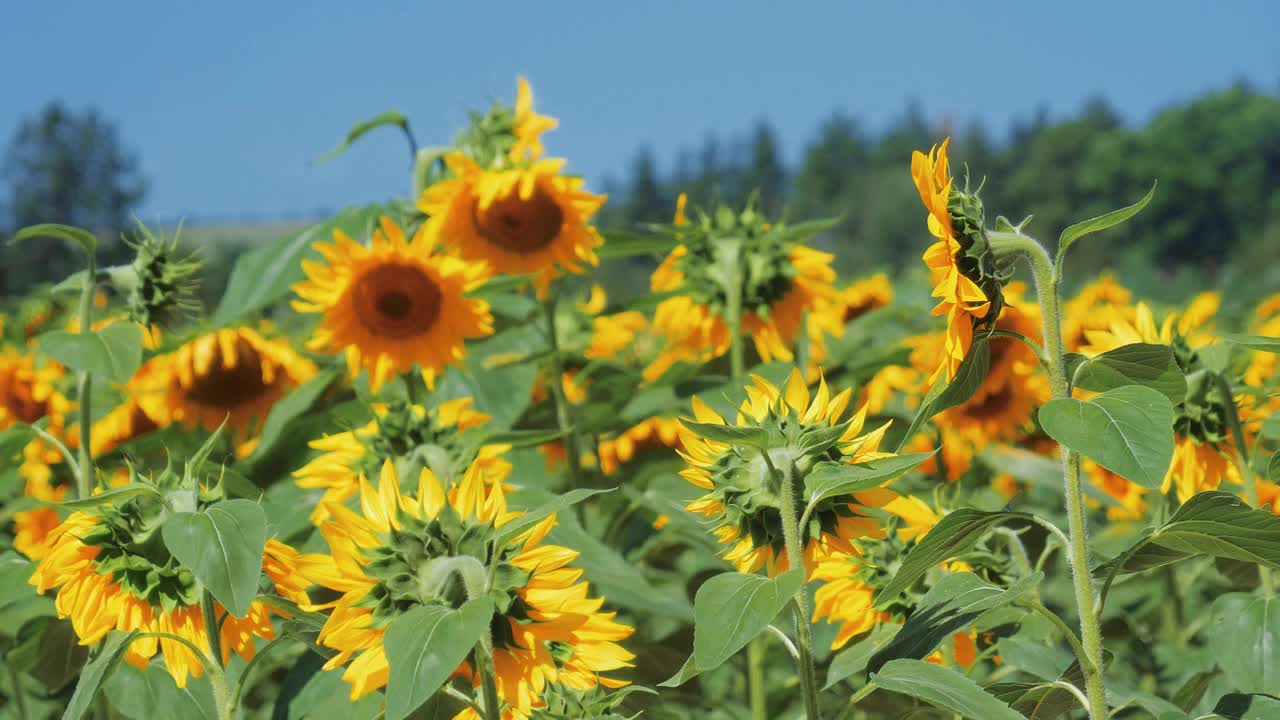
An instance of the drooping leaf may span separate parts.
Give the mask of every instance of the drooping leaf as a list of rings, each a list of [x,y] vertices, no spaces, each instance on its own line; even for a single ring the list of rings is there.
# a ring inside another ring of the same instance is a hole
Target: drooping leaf
[[[489,599],[483,597],[467,601],[457,610],[435,605],[419,606],[397,617],[388,628],[384,641],[390,672],[387,685],[387,720],[400,720],[407,717],[434,695],[489,629],[494,607]]]
[[[923,424],[940,412],[968,401],[974,394],[988,375],[990,364],[990,352],[988,338],[984,335],[974,339],[969,352],[958,367],[952,381],[945,385],[937,383],[929,391],[899,444],[899,451],[912,438]]]
[[[77,245],[87,254],[92,255],[96,253],[97,241],[93,234],[80,228],[59,224],[48,223],[28,226],[15,232],[8,242],[12,245],[24,240],[40,237],[54,238],[68,241]]]
[[[137,631],[127,634],[119,632],[110,633],[104,641],[95,658],[86,664],[81,672],[74,691],[63,715],[63,720],[78,720],[88,713],[103,681],[117,664],[136,635]]]
[[[579,488],[565,493],[505,524],[497,531],[494,537],[495,546],[501,548],[521,534],[536,525],[548,516],[572,506],[590,497],[604,493],[611,492],[613,488],[605,489]]]
[[[837,653],[828,666],[826,681],[823,689],[827,690],[844,680],[864,673],[867,669],[869,660],[892,640],[901,629],[901,625],[889,623],[880,623],[875,626],[870,633],[853,644]]]
[[[331,241],[333,230],[340,229],[354,237],[360,237],[384,210],[379,204],[345,209],[332,219],[241,254],[231,272],[222,298],[213,316],[214,326],[225,326],[234,323],[237,319],[271,305],[289,294],[291,285],[303,279],[305,275],[301,267],[301,259],[319,257],[312,244],[322,241]]]
[[[15,645],[4,658],[6,663],[12,667],[24,671],[40,681],[51,692],[56,693],[69,686],[81,673],[88,660],[88,648],[80,643],[76,632],[70,620],[43,616],[39,616],[23,625],[17,632]]]
[[[888,662],[899,658],[924,659],[942,642],[958,632],[966,632],[987,612],[995,608],[1009,605],[1034,589],[1043,579],[1043,573],[1038,573],[1019,579],[1006,589],[991,585],[972,573],[965,572],[946,575],[926,593],[893,640],[871,658],[866,668],[874,674]]]
[[[848,494],[869,488],[885,486],[901,477],[934,455],[935,452],[900,455],[867,461],[857,464],[823,463],[815,466],[804,480],[807,503],[811,507],[825,499]]]
[[[1229,593],[1218,597],[1213,603],[1209,625],[1206,630],[1211,648],[1231,687],[1242,692],[1280,692],[1280,598],[1266,597],[1245,593]]]
[[[1075,387],[1098,392],[1104,392],[1128,385],[1141,385],[1161,392],[1174,404],[1182,402],[1186,393],[1186,380],[1174,359],[1172,349],[1165,345],[1138,343],[1119,347],[1088,360],[1073,373]]]
[[[872,681],[880,688],[918,698],[945,710],[973,720],[1026,720],[1024,716],[1010,708],[1008,704],[987,693],[972,680],[956,670],[918,660],[898,659],[887,663],[879,672],[872,675]]]
[[[186,688],[178,688],[166,669],[161,658],[157,657],[142,670],[128,663],[120,663],[104,684],[103,689],[113,709],[131,720],[219,720],[211,683],[207,677],[188,678]]]
[[[804,585],[804,569],[795,568],[772,578],[735,572],[723,573],[704,582],[695,595],[694,664],[702,672],[716,668],[744,647],[754,638],[763,632],[784,607],[792,600]]]
[[[262,555],[267,537],[267,520],[262,508],[254,502],[246,499],[236,499],[218,502],[198,512],[175,513],[162,525],[162,537],[166,546],[178,561],[188,568],[192,573],[233,616],[240,617],[246,615],[256,594],[262,566]]]
[[[1103,230],[1121,224],[1141,211],[1153,198],[1158,183],[1153,180],[1153,185],[1146,195],[1136,203],[1069,226],[1062,231],[1059,238],[1057,257],[1057,266],[1061,267],[1063,258],[1068,247],[1083,236]]]
[[[395,126],[408,131],[408,120],[403,114],[395,110],[388,110],[368,119],[355,123],[350,129],[340,144],[332,150],[317,158],[314,162],[320,162],[334,158],[341,154],[362,136],[374,129],[385,126]]]
[[[1006,512],[986,512],[969,508],[962,508],[947,514],[911,548],[898,571],[884,587],[876,597],[876,606],[881,607],[893,601],[902,592],[913,585],[930,570],[945,561],[965,552],[976,544],[986,532],[999,523],[1014,520],[1028,520],[1031,516],[1024,513]]]
[[[50,331],[39,336],[38,341],[40,351],[67,367],[88,372],[94,377],[113,383],[126,383],[141,364],[142,358],[141,331],[137,325],[128,321],[119,321],[111,324],[97,331],[74,333],[63,331]]]
[[[1066,398],[1051,400],[1039,409],[1039,420],[1046,433],[1062,444],[1114,472],[1147,488],[1159,488],[1172,459],[1174,447],[1173,428],[1173,405],[1163,393],[1147,387],[1127,385],[1103,393],[1088,401]]]

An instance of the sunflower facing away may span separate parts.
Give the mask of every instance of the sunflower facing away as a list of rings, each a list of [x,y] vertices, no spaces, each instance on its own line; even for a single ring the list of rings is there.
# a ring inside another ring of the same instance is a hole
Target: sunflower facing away
[[[268,339],[249,327],[219,329],[189,342],[170,353],[153,358],[136,371],[126,389],[153,423],[161,427],[176,422],[189,428],[216,429],[224,422],[241,438],[264,421],[272,406],[294,388],[310,379],[317,371],[314,363],[297,353],[287,340]]]
[[[410,240],[390,218],[383,216],[367,248],[337,229],[332,243],[316,243],[324,262],[304,260],[302,265],[308,279],[292,287],[300,298],[292,303],[297,311],[324,315],[307,347],[324,353],[344,352],[352,377],[364,368],[375,393],[393,375],[408,372],[418,365],[429,387],[438,373],[447,366],[460,363],[466,354],[465,341],[493,334],[493,319],[486,301],[466,296],[489,277],[485,267],[434,251],[438,247],[420,230]]]
[[[506,509],[504,485],[486,482],[480,464],[472,464],[460,482],[447,488],[425,467],[419,475],[416,494],[402,493],[394,465],[389,461],[382,466],[377,487],[360,477],[360,513],[335,503],[329,508],[333,518],[320,527],[332,555],[303,557],[303,575],[342,596],[323,607],[331,612],[317,640],[337,652],[324,669],[346,666],[342,677],[350,683],[352,700],[386,685],[390,671],[382,638],[397,615],[424,604],[460,605],[467,597],[458,583],[446,583],[429,590],[415,577],[422,565],[433,559],[469,555],[498,570],[490,574],[489,597],[502,597],[506,603],[492,621],[496,683],[504,718],[523,720],[543,704],[542,695],[552,682],[583,691],[598,686],[619,687],[628,683],[600,675],[629,666],[633,656],[619,645],[633,630],[615,621],[615,613],[601,612],[602,599],[588,597],[581,570],[569,567],[577,552],[542,542],[555,523],[554,515],[546,517],[502,548],[495,548],[492,531],[521,515]],[[464,661],[453,674],[477,687],[480,681],[470,661]],[[471,708],[454,717],[479,718]]]
[[[452,153],[444,159],[453,176],[427,188],[417,202],[418,209],[430,216],[424,228],[433,242],[442,242],[466,260],[485,263],[496,273],[514,275],[533,274],[540,294],[560,272],[581,273],[598,262],[595,251],[604,241],[589,221],[606,199],[583,189],[583,179],[562,174],[563,159],[537,159],[524,164],[487,170],[461,153]]]
[[[374,475],[385,461],[403,458],[429,468],[439,477],[450,483],[460,479],[471,462],[479,464],[489,482],[504,482],[512,466],[502,455],[510,446],[496,445],[473,446],[466,432],[485,424],[490,418],[472,408],[472,398],[465,397],[443,402],[430,409],[401,402],[373,405],[374,420],[355,430],[331,435],[312,441],[309,445],[322,453],[294,473],[299,487],[323,489],[323,494],[312,513],[312,521],[319,524],[329,518],[328,506],[354,499],[359,491],[358,477]]]
[[[42,593],[56,588],[55,607],[59,617],[69,618],[82,645],[94,646],[111,631],[173,634],[188,641],[208,654],[209,648],[197,583],[189,571],[179,565],[158,541],[157,517],[135,501],[118,508],[104,504],[89,511],[73,513],[50,534],[48,552],[40,561],[29,582]],[[245,618],[231,617],[219,603],[215,609],[221,625],[220,636],[224,665],[233,651],[248,661],[255,653],[255,638],[271,639],[276,635],[271,623],[271,605],[255,600]],[[144,668],[157,651],[161,652],[166,668],[179,688],[185,687],[189,676],[201,677],[204,665],[189,647],[175,640],[153,637],[138,638],[130,644],[123,657],[135,667]],[[265,547],[263,568],[279,595],[300,603],[308,602],[302,589],[307,583],[296,572],[299,555],[291,548],[273,539]],[[150,527],[149,540],[139,539],[137,528]]]

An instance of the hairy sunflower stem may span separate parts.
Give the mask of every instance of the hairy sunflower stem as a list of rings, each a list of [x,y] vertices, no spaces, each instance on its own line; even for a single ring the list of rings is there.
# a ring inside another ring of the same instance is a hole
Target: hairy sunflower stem
[[[1102,639],[1096,607],[1096,598],[1088,560],[1088,540],[1079,454],[1061,445],[1067,511],[1069,544],[1067,550],[1072,572],[1074,592],[1081,628],[1080,636],[1084,659],[1082,665],[1091,720],[1104,720],[1108,717],[1102,659]],[[1019,232],[990,231],[988,237],[996,253],[1020,254],[1028,260],[1033,272],[1043,317],[1044,344],[1050,385],[1054,399],[1070,398],[1070,389],[1066,376],[1065,357],[1061,333],[1061,316],[1058,282],[1061,270],[1055,267],[1047,251],[1039,242]]]
[[[482,633],[473,653],[475,657],[477,670],[480,677],[483,702],[483,720],[500,720],[502,716],[501,707],[496,685],[496,674],[493,658],[493,639],[490,630]],[[462,580],[468,600],[484,597],[487,591],[488,580],[485,576],[470,572],[458,571],[458,575]]]
[[[77,398],[80,435],[79,440],[79,460],[76,472],[77,492],[79,498],[88,498],[92,491],[95,477],[91,448],[91,433],[92,419],[90,395],[92,387],[92,377],[86,369],[77,372]],[[92,332],[92,308],[96,282],[96,259],[90,251],[87,255],[87,268],[79,302],[79,331],[82,335]]]
[[[1251,507],[1256,508],[1260,505],[1256,478],[1247,461],[1248,449],[1231,387],[1226,378],[1221,373],[1215,373],[1215,379],[1226,401],[1226,410],[1228,425],[1231,432],[1235,451],[1232,458],[1243,486],[1245,499]],[[1258,564],[1260,586],[1264,594],[1269,597],[1274,594],[1274,590],[1270,568]]]
[[[543,306],[551,353],[552,377],[547,381],[551,387],[556,410],[558,426],[562,434],[571,485],[575,488],[582,486],[581,459],[578,452],[577,439],[575,435],[569,405],[563,384],[563,364],[560,355],[558,334],[555,319],[558,291],[553,287],[549,292]]]
[[[819,720],[820,716],[818,701],[817,677],[812,652],[806,593],[803,583],[794,600],[794,610],[799,660],[798,664],[807,717],[811,720]],[[795,502],[794,469],[789,462],[783,469],[775,467],[766,450],[762,452],[770,469],[780,481],[781,511],[783,530],[789,569],[798,569],[804,572],[801,530]]]

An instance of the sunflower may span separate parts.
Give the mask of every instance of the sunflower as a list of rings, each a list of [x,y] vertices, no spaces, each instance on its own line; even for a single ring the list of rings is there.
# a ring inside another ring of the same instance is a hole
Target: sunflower
[[[602,472],[607,475],[612,474],[623,464],[628,462],[641,453],[654,448],[680,448],[680,423],[673,418],[663,417],[650,417],[610,438],[600,440],[598,445],[599,465]]]
[[[374,474],[388,459],[406,458],[428,467],[447,482],[454,482],[473,461],[483,468],[485,477],[494,483],[504,481],[512,468],[503,456],[509,445],[484,445],[476,448],[467,432],[488,422],[490,416],[472,409],[472,398],[465,397],[443,402],[430,409],[404,403],[376,404],[372,406],[374,419],[361,428],[320,438],[311,442],[309,446],[322,453],[294,473],[298,486],[324,490],[312,514],[312,521],[319,525],[329,518],[329,506],[356,498],[359,489],[358,476]]]
[[[1087,332],[1107,330],[1113,321],[1113,314],[1127,321],[1132,321],[1133,310],[1130,304],[1132,296],[1131,292],[1118,283],[1113,274],[1106,272],[1084,287],[1076,296],[1065,302],[1063,306],[1062,333],[1065,349],[1070,352],[1080,352],[1082,347],[1088,343]]]
[[[301,299],[292,303],[299,312],[324,314],[308,348],[324,352],[344,352],[352,377],[366,369],[375,393],[392,375],[410,371],[417,363],[430,387],[443,367],[459,363],[466,354],[465,340],[487,336],[493,333],[493,319],[486,301],[466,296],[489,277],[484,266],[432,251],[437,244],[426,240],[422,229],[410,241],[390,218],[383,216],[368,248],[358,243],[339,230],[334,230],[334,242],[315,244],[325,262],[303,261],[302,266],[309,279],[292,287]]]
[[[209,654],[209,648],[197,584],[190,572],[169,557],[157,560],[154,544],[141,545],[133,540],[132,529],[145,516],[134,503],[118,509],[104,504],[91,511],[74,513],[51,532],[48,551],[38,564],[29,582],[42,594],[56,587],[55,608],[59,617],[70,618],[81,645],[95,646],[111,631],[175,634]],[[248,661],[255,654],[254,638],[271,639],[276,635],[271,623],[272,606],[256,600],[245,618],[231,617],[219,603],[214,606],[221,623],[220,635],[224,665],[233,651]],[[203,675],[203,661],[187,646],[175,640],[153,636],[135,639],[125,652],[125,659],[136,667],[144,669],[158,650],[162,653],[165,666],[179,688],[185,687],[188,677]],[[264,551],[264,569],[280,595],[304,603],[307,597],[299,589],[305,582],[296,574],[296,552],[272,539]]]
[[[681,476],[708,493],[688,504],[687,510],[711,519],[720,542],[731,546],[724,557],[740,571],[750,573],[764,567],[771,577],[788,569],[782,534],[780,486],[758,449],[733,445],[703,437],[686,427],[682,431],[680,456],[688,463]],[[794,369],[783,391],[754,374],[738,413],[737,426],[760,428],[769,435],[771,463],[790,463],[793,468],[807,472],[817,463],[855,464],[892,456],[880,451],[879,446],[889,423],[863,435],[865,407],[846,420],[842,418],[852,395],[848,389],[832,398],[824,379],[812,398],[801,371]],[[856,538],[883,536],[883,527],[866,509],[882,507],[897,495],[881,487],[823,500],[802,533],[807,536],[804,553],[806,567],[811,570],[815,552],[824,544],[849,553]],[[695,395],[691,406],[697,423],[727,425],[724,419]],[[839,436],[830,437],[832,427],[844,426]]]
[[[1206,442],[1188,434],[1176,433],[1173,459],[1161,485],[1161,493],[1167,493],[1171,487],[1175,489],[1179,502],[1185,502],[1197,493],[1216,489],[1224,482],[1237,485],[1242,484],[1235,464],[1231,459],[1235,452],[1233,445],[1228,441]]]
[[[530,85],[524,77],[518,77],[517,97],[514,110],[515,120],[514,133],[516,140],[509,153],[508,159],[515,163],[525,160],[535,160],[541,156],[544,150],[541,140],[541,134],[556,128],[558,124],[558,119],[536,113],[533,108],[534,99]]]
[[[377,488],[360,477],[360,514],[338,503],[330,506],[331,519],[320,528],[332,555],[304,557],[303,575],[342,596],[323,607],[331,611],[317,641],[337,652],[325,666],[328,671],[346,665],[343,678],[350,683],[352,700],[386,685],[390,670],[382,641],[388,627],[399,614],[422,604],[459,604],[467,598],[462,588],[447,583],[426,596],[418,579],[406,586],[404,577],[415,577],[423,560],[477,552],[479,561],[498,570],[490,574],[489,596],[504,595],[512,602],[492,620],[495,675],[499,699],[506,705],[502,717],[522,720],[543,704],[541,697],[549,682],[584,690],[601,685],[615,688],[627,684],[599,674],[628,667],[633,656],[616,643],[630,636],[632,629],[615,621],[615,614],[600,611],[603,600],[589,598],[579,570],[567,566],[578,554],[566,548],[542,542],[557,521],[550,515],[500,549],[493,545],[490,532],[521,515],[506,509],[505,486],[485,480],[480,464],[473,464],[460,481],[447,489],[428,468],[420,472],[416,495],[402,493],[394,465],[389,460],[382,466]],[[466,660],[453,673],[479,687],[479,678]],[[469,709],[457,718],[477,718]]]
[[[93,423],[91,435],[91,450],[94,457],[110,452],[124,443],[160,428],[145,411],[137,400],[129,398],[113,409],[100,419]]]
[[[310,379],[317,371],[314,363],[297,353],[287,341],[267,339],[250,327],[220,329],[184,344],[175,351],[152,359],[139,368],[126,388],[152,422],[162,427],[175,422],[188,427],[212,431],[225,422],[239,436],[245,436],[255,424],[264,421],[272,406],[294,388]]]
[[[582,179],[561,174],[563,159],[537,159],[523,165],[487,171],[461,153],[451,153],[444,160],[454,176],[426,188],[416,206],[430,218],[423,227],[433,242],[441,241],[468,261],[486,263],[494,272],[513,275],[534,274],[539,293],[544,293],[552,280],[560,271],[578,274],[599,263],[595,251],[604,241],[589,220],[603,204],[606,196],[585,192]]]
[[[0,431],[18,422],[31,424],[45,417],[49,417],[51,426],[61,428],[65,417],[73,406],[57,388],[57,382],[64,377],[65,373],[61,366],[55,363],[37,364],[33,356],[4,349],[0,351]]]
[[[950,381],[971,347],[975,323],[986,319],[999,304],[999,282],[991,283],[968,256],[970,248],[961,243],[962,239],[971,244],[974,239],[958,235],[950,206],[953,198],[953,179],[950,175],[948,156],[949,137],[939,146],[934,146],[928,155],[915,150],[912,157],[911,174],[928,213],[928,228],[938,241],[928,248],[923,256],[934,286],[931,296],[940,299],[932,314],[948,318],[942,360],[930,378],[931,383],[940,376],[946,381]]]
[[[847,323],[869,312],[889,305],[893,302],[894,290],[887,274],[879,273],[870,277],[853,282],[840,292],[840,302],[843,307],[843,322]]]
[[[1091,484],[1116,501],[1116,504],[1107,508],[1107,517],[1111,520],[1139,520],[1143,518],[1146,507],[1145,496],[1147,489],[1101,466],[1087,458],[1082,458],[1082,469]]]

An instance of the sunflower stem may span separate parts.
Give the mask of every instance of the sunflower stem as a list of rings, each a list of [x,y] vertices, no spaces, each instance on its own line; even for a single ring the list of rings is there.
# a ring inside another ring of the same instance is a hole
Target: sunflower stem
[[[571,486],[575,488],[582,486],[581,460],[579,454],[571,416],[571,411],[563,385],[563,365],[560,353],[555,315],[558,291],[554,288],[549,291],[543,306],[551,353],[552,376],[548,382],[552,390],[556,411],[558,426],[562,434]]]
[[[765,653],[766,647],[762,636],[753,638],[748,644],[747,651],[748,675],[748,686],[752,720],[768,720],[764,667]]]
[[[1067,508],[1069,545],[1067,549],[1081,629],[1082,665],[1091,720],[1104,720],[1108,717],[1103,672],[1102,636],[1096,608],[1096,598],[1088,560],[1088,540],[1079,454],[1060,444]],[[1032,238],[1019,232],[989,231],[988,236],[994,250],[1020,254],[1027,259],[1032,268],[1043,317],[1043,330],[1048,372],[1053,398],[1060,399],[1070,398],[1062,338],[1058,280],[1061,275],[1043,246]]]
[[[1260,507],[1257,480],[1247,461],[1248,449],[1233,394],[1230,385],[1222,374],[1215,372],[1215,379],[1226,400],[1226,410],[1228,425],[1230,429],[1235,450],[1233,459],[1243,487],[1246,501],[1253,508]],[[1265,596],[1271,597],[1274,592],[1270,568],[1258,564],[1260,586]]]
[[[220,631],[220,626],[218,622],[214,599],[211,593],[206,589],[203,593],[201,606],[210,653],[215,664],[221,665],[222,657]]]
[[[77,374],[77,400],[79,408],[79,460],[76,475],[78,497],[83,499],[91,495],[95,474],[91,450],[91,432],[92,420],[90,394],[92,387],[92,378],[87,370],[80,370]],[[87,267],[79,303],[79,331],[82,335],[91,333],[93,299],[96,283],[96,260],[92,252],[87,254]]]
[[[803,582],[794,599],[794,611],[799,659],[798,666],[806,710],[808,720],[819,720],[818,692],[815,667],[812,653],[806,594]],[[767,451],[761,451],[768,466],[780,481],[781,511],[783,530],[789,569],[799,569],[804,572],[801,530],[795,502],[794,469],[790,462],[780,469],[775,467]]]
[[[483,702],[483,720],[502,720],[501,706],[497,691],[493,654],[493,640],[491,631],[485,631],[481,636],[474,650],[477,671],[480,677]],[[462,581],[468,601],[483,597],[487,594],[488,580],[474,573],[459,571],[458,575]]]

